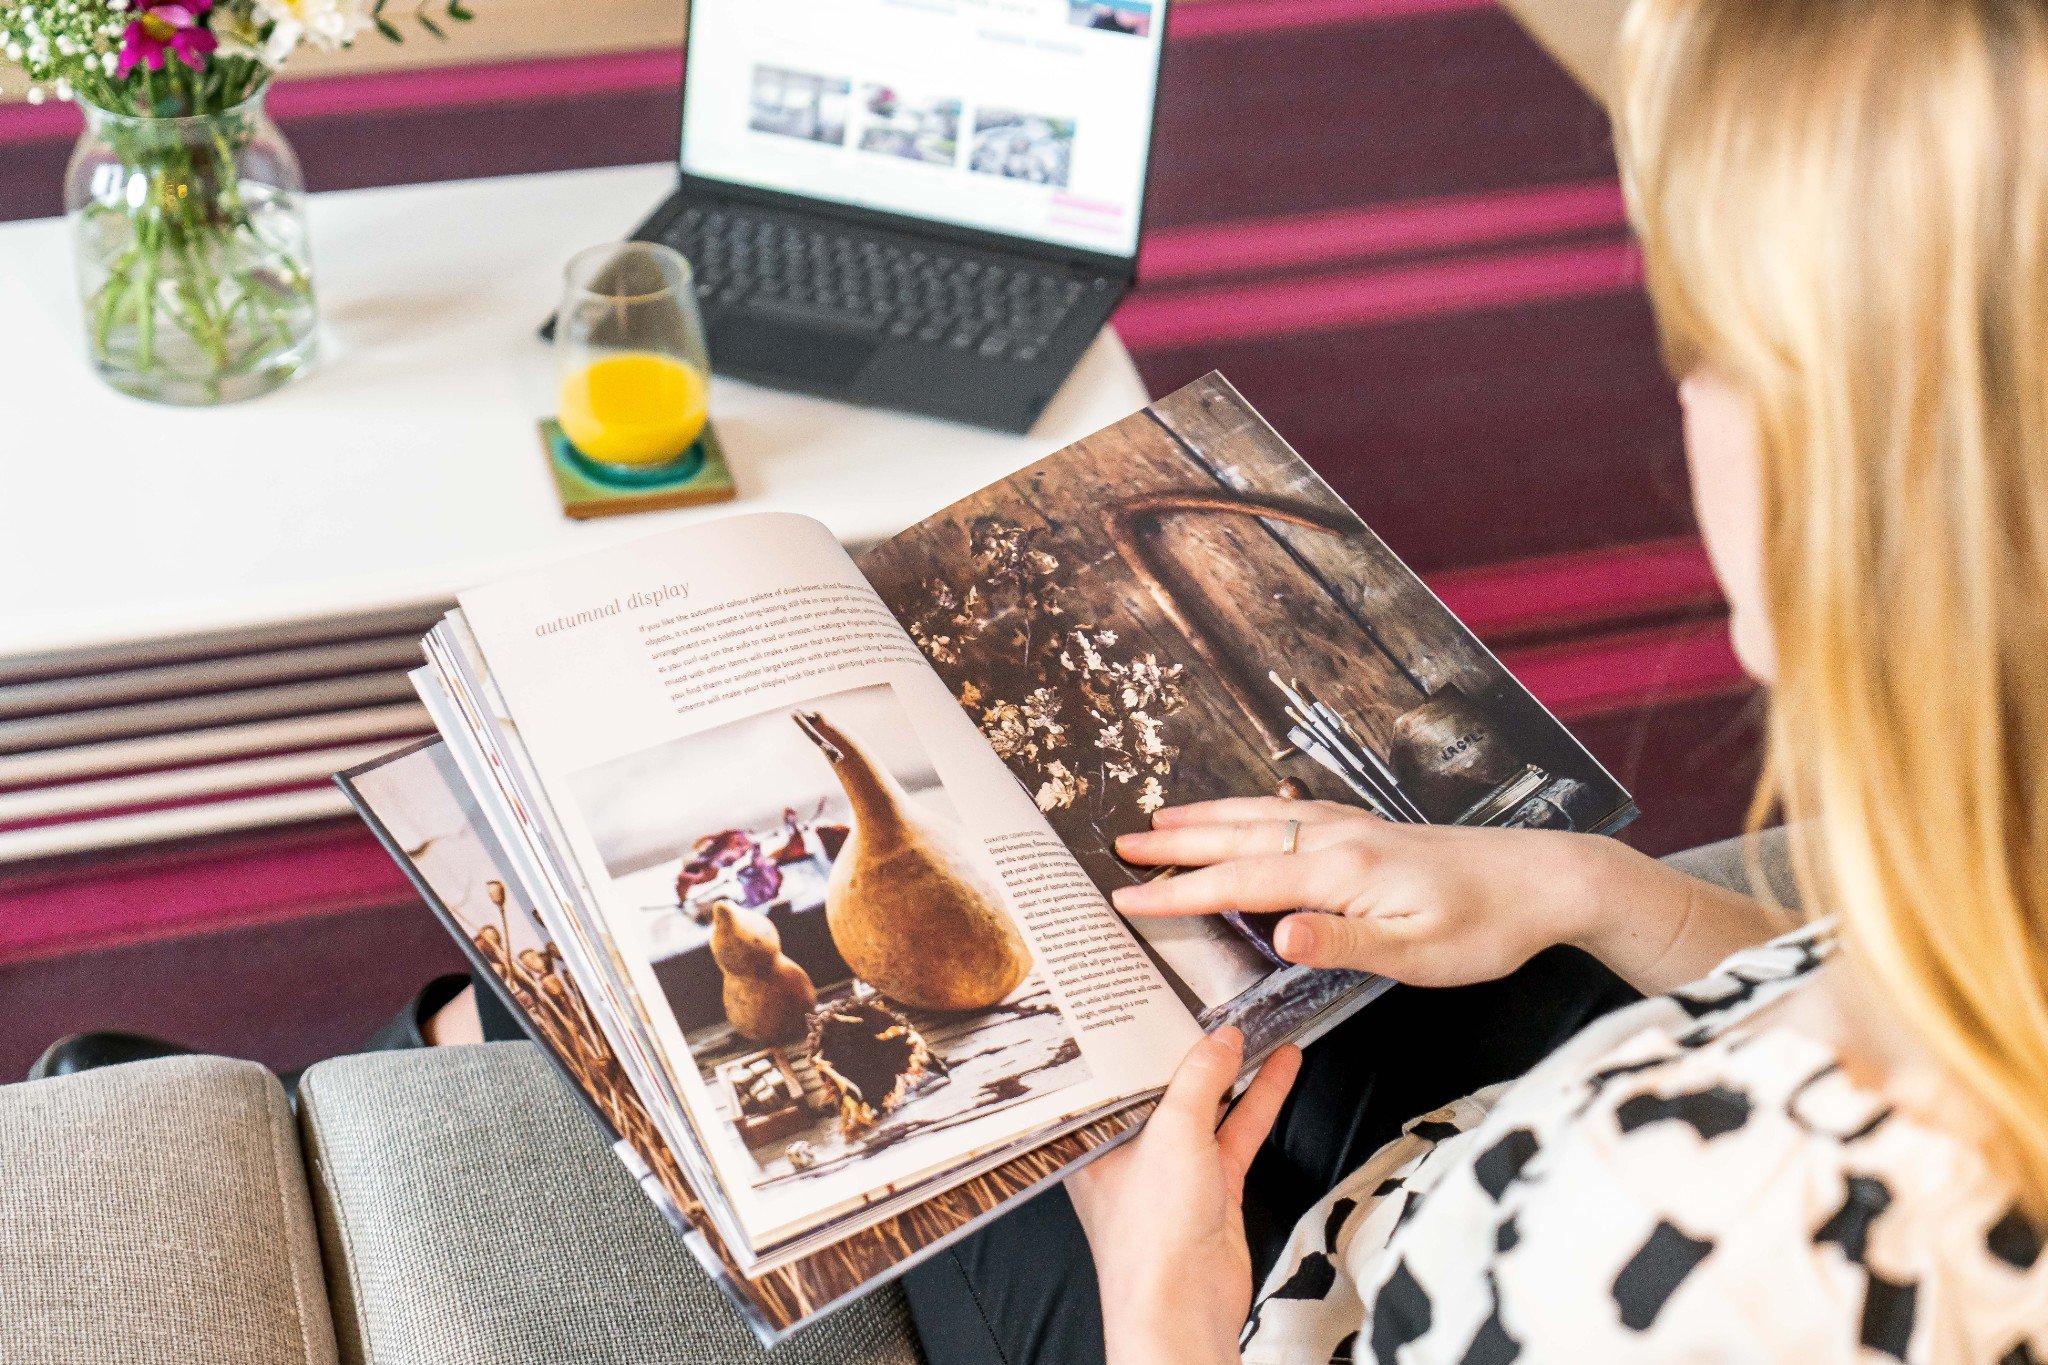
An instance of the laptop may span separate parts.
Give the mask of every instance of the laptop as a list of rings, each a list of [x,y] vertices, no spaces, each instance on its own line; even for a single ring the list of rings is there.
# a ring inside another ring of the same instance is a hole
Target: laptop
[[[1032,425],[1134,281],[1167,0],[692,0],[686,43],[679,186],[634,235],[673,246],[692,262],[716,370],[773,385],[1020,433]]]

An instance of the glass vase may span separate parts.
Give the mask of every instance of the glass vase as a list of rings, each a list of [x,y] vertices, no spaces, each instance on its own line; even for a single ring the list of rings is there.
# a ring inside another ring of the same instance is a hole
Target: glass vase
[[[262,90],[220,113],[179,117],[137,116],[83,105],[87,125],[68,166],[65,201],[72,223],[88,353],[98,373],[114,388],[142,399],[185,406],[232,402],[272,391],[306,368],[317,350],[317,320],[299,163],[264,109]]]

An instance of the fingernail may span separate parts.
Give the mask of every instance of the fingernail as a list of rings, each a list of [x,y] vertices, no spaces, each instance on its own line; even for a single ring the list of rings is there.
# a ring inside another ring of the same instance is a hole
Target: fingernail
[[[1144,889],[1142,884],[1115,888],[1111,894],[1112,904],[1120,909],[1136,904],[1142,903]]]
[[[1300,916],[1284,919],[1275,931],[1274,947],[1281,957],[1298,963],[1314,951],[1316,930],[1314,924]]]
[[[1213,1032],[1210,1036],[1216,1044],[1232,1051],[1242,1051],[1244,1039],[1241,1029],[1234,1025],[1224,1025]]]

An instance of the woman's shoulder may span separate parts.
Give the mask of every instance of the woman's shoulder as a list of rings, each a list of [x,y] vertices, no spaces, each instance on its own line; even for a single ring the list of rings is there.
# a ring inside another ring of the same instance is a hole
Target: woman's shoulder
[[[1609,1317],[1623,1334],[1719,1351],[1853,1360],[1862,1349],[1904,1360],[2048,1361],[2048,1267],[2039,1230],[2019,1213],[2009,1184],[1963,1131],[1900,1107],[1886,1090],[1857,1080],[1821,1032],[1786,1022],[1826,1009],[1829,947],[1824,925],[1738,955],[1712,976],[1653,1007],[1520,1105],[1505,1102],[1490,1119],[1471,1170],[1481,1196],[1513,1221],[1513,1248],[1492,1267],[1503,1304],[1536,1330]],[[1518,1153],[1514,1189],[1489,1194],[1484,1176],[1489,1153],[1507,1145]],[[1558,1266],[1597,1268],[1561,1286]]]
[[[1361,1319],[1380,1360],[1412,1344],[1408,1359],[1634,1359],[1968,1362],[2048,1365],[2048,1264],[2039,1230],[2018,1212],[2011,1189],[1969,1139],[1858,1080],[1820,1031],[1792,1025],[1827,1007],[1831,945],[1823,924],[1741,953],[1692,987],[1611,1015],[1523,1079],[1430,1115],[1352,1179],[1298,1237],[1341,1265],[1342,1305],[1294,1303],[1297,1276],[1270,1292],[1261,1346],[1329,1336],[1332,1305]]]

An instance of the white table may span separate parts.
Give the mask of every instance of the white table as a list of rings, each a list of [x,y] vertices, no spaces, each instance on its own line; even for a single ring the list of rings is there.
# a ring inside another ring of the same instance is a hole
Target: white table
[[[562,265],[580,247],[621,237],[669,190],[673,168],[658,165],[314,195],[309,212],[324,332],[317,368],[277,394],[214,410],[164,408],[117,395],[93,377],[83,353],[68,231],[58,219],[0,226],[0,861],[327,817],[339,807],[323,776],[422,726],[403,679],[424,622],[461,588],[540,562],[709,517],[765,508],[812,514],[854,546],[884,537],[1143,405],[1147,395],[1121,343],[1105,331],[1030,435],[1019,437],[716,380],[711,407],[741,492],[733,504],[576,522],[561,515],[534,426],[551,409],[551,355],[534,330],[556,302]]]
[[[580,247],[622,236],[668,192],[672,167],[645,166],[313,195],[309,222],[325,334],[317,368],[280,392],[240,405],[198,410],[157,407],[113,393],[92,376],[83,355],[68,236],[60,219],[0,227],[0,659],[447,599],[455,590],[541,560],[737,510],[772,508],[814,514],[854,545],[882,537],[1144,404],[1145,390],[1119,341],[1105,332],[1030,435],[1017,437],[718,380],[712,410],[740,484],[739,504],[573,523],[560,514],[533,424],[550,410],[550,354],[534,330],[556,303],[563,263]]]

